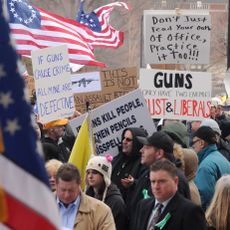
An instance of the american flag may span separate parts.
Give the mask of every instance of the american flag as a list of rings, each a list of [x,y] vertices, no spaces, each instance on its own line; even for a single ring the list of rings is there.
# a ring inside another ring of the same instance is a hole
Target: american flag
[[[29,101],[26,97],[23,78],[19,75],[17,65],[17,55],[11,44],[9,36],[9,28],[2,11],[2,2],[0,1],[0,91],[0,124],[2,136],[1,142],[3,142],[0,154],[0,186],[4,191],[4,197],[0,196],[6,203],[6,219],[4,223],[0,223],[0,229],[29,230],[54,230],[59,229],[59,216],[57,206],[53,195],[50,189],[47,175],[44,166],[44,162],[41,156],[41,146],[37,141],[36,133],[32,126],[31,109]]]
[[[94,41],[94,35],[90,29],[73,20],[62,17],[28,4],[27,0],[7,0],[7,7],[9,15],[10,26],[13,37],[16,42],[16,49],[19,54],[27,56],[31,56],[31,51],[43,48],[67,44],[68,48],[70,62],[72,63],[84,65],[93,65],[103,67],[105,67],[105,64],[95,60],[94,54],[90,42]]]
[[[116,30],[116,29],[111,26],[109,21],[110,19],[110,15],[115,6],[126,8],[125,9],[129,10],[130,8],[127,3],[121,2],[116,2],[108,4],[98,8],[92,12],[88,14],[84,12],[83,4],[84,6],[84,1],[81,1],[79,10],[76,19],[80,23],[85,25],[92,30],[95,38],[90,44],[94,47],[103,47],[118,48],[123,42],[124,33],[121,31]],[[83,38],[88,38],[84,35],[86,34],[82,34]]]

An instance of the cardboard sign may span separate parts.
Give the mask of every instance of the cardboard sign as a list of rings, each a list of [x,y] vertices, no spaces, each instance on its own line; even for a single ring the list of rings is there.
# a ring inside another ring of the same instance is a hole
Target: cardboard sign
[[[208,118],[210,114],[211,98],[211,89],[212,85],[211,80],[211,73],[197,72],[176,71],[147,69],[140,69],[140,88],[146,101],[147,105],[150,115],[154,118],[174,119],[189,120],[200,120],[204,118]]]
[[[93,131],[95,139],[96,147],[96,155],[103,155],[109,153],[114,156],[118,154],[118,145],[121,144],[121,136],[122,132],[125,128],[132,127],[143,127],[147,132],[150,136],[156,130],[155,126],[149,114],[143,97],[141,91],[138,89],[127,94],[101,106],[91,111],[90,114],[92,122]],[[72,128],[75,134],[79,131],[85,114],[70,121],[70,125]]]
[[[144,49],[145,63],[148,64],[208,64],[210,56],[210,43],[211,23],[211,19],[207,12],[198,12],[181,10],[178,14],[172,10],[165,11],[157,10],[146,10],[144,13]]]
[[[98,72],[86,73],[72,75],[72,81],[74,92],[75,107],[79,112],[84,113],[86,110],[86,102],[89,102],[91,108],[96,108],[101,105],[105,103],[109,102],[116,98],[121,96],[133,90],[138,88],[137,85],[137,77],[138,73],[136,67],[128,67],[126,68],[113,69],[103,70],[100,73],[100,77]]]
[[[72,90],[72,85],[70,77],[70,70],[68,58],[67,46],[60,46],[51,48],[43,49],[32,52],[32,59],[34,76],[38,110],[40,122],[48,122],[57,119],[67,117],[72,115],[74,111],[74,100]]]

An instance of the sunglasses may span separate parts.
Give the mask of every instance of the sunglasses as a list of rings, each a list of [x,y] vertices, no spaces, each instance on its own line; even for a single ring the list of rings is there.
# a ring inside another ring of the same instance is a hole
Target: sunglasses
[[[134,140],[132,138],[124,137],[123,140],[127,140],[125,141],[130,142]]]
[[[192,146],[199,141],[201,140],[199,139],[196,140],[191,142],[191,146]]]

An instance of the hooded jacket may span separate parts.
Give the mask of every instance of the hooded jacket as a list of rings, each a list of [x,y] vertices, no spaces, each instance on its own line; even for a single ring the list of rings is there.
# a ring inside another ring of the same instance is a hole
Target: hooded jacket
[[[112,162],[112,166],[113,166],[111,179],[113,183],[115,183],[118,187],[121,193],[124,200],[125,201],[126,201],[126,197],[127,189],[121,185],[121,179],[128,177],[130,175],[136,179],[140,176],[142,172],[145,167],[141,165],[140,160],[140,152],[139,152],[143,145],[138,141],[136,137],[139,136],[146,137],[147,133],[141,128],[126,128],[122,133],[122,141],[126,131],[128,130],[132,133],[133,139],[132,144],[133,144],[131,153],[129,156],[120,151],[118,155],[114,158]],[[121,149],[121,145],[119,148]]]

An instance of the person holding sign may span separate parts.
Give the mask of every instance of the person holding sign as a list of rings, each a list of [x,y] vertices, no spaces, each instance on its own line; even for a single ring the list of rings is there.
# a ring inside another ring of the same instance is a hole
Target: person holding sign
[[[142,200],[138,203],[135,215],[135,218],[131,220],[134,222],[132,230],[152,230],[156,229],[171,230],[206,230],[206,225],[205,216],[200,206],[196,205],[191,201],[185,198],[178,193],[178,184],[179,180],[176,166],[170,161],[166,159],[162,159],[157,161],[150,166],[150,172],[151,190],[154,197],[147,199]]]

